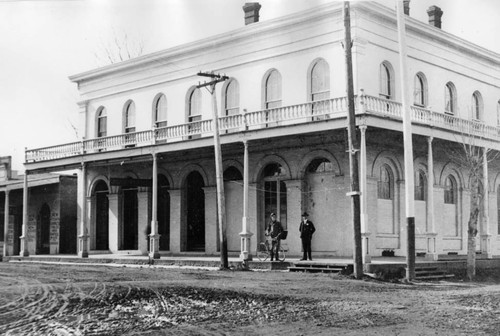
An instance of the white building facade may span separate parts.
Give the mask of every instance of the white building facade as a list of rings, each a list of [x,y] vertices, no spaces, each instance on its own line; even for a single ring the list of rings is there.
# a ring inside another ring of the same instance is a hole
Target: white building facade
[[[313,254],[327,256],[353,256],[353,232],[349,197],[350,185],[346,139],[347,115],[343,6],[340,2],[265,22],[255,22],[231,32],[73,76],[81,94],[80,108],[82,141],[26,151],[26,169],[30,172],[46,172],[79,168],[78,202],[79,255],[101,252],[160,255],[190,253],[219,254],[211,95],[206,89],[196,87],[202,79],[196,74],[201,70],[224,74],[230,78],[216,88],[221,135],[226,207],[228,250],[235,255],[242,252],[240,232],[251,231],[251,250],[264,238],[264,228],[272,211],[289,231],[287,242],[290,254],[300,256],[301,247],[298,228],[301,213],[307,211],[318,230],[313,239]],[[496,152],[500,142],[500,56],[436,28],[441,19],[438,8],[430,8],[431,23],[423,23],[407,16],[408,71],[414,98],[411,113],[414,150],[416,249],[433,260],[444,254],[466,254],[471,190],[468,173],[448,155],[450,147],[460,145],[473,132],[477,147]],[[404,256],[406,251],[402,117],[396,14],[394,10],[372,2],[355,2],[351,4],[356,121],[360,143],[361,202],[362,229],[365,263],[387,249]],[[482,206],[477,248],[488,257],[500,254],[498,209],[500,201],[500,161],[494,160],[484,165],[482,185],[488,197]]]

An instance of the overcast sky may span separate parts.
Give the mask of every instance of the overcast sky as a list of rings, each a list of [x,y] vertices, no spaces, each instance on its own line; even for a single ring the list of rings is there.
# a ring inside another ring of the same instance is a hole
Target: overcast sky
[[[78,126],[78,111],[76,103],[79,99],[76,85],[70,82],[68,77],[106,64],[104,49],[115,37],[123,41],[126,37],[135,49],[134,41],[142,41],[146,54],[244,26],[242,7],[246,1],[240,0],[0,0],[0,156],[12,155],[14,169],[24,172],[24,147],[31,149],[60,144],[79,140],[72,125]],[[427,22],[426,8],[437,4],[444,12],[442,29],[500,54],[500,0],[411,0],[411,17]],[[261,21],[267,20],[323,4],[333,0],[254,0],[261,3]],[[395,0],[379,0],[386,5],[395,9]]]

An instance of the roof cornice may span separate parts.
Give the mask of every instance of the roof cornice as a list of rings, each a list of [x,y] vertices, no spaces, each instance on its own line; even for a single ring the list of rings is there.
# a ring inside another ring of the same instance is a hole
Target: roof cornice
[[[342,2],[332,2],[312,9],[265,21],[255,23],[224,33],[216,35],[156,52],[118,63],[112,64],[106,66],[70,76],[69,79],[73,82],[77,83],[102,77],[125,70],[132,70],[135,68],[158,64],[162,64],[166,61],[170,62],[188,57],[192,57],[193,54],[201,54],[216,47],[220,48],[233,43],[244,41],[250,37],[282,31],[284,29],[292,27],[310,22],[314,22],[326,17],[331,16],[342,11]]]
[[[500,54],[487,49],[443,30],[409,16],[406,16],[406,29],[412,34],[430,39],[441,45],[444,45],[474,57],[480,58],[487,61],[500,64]],[[397,19],[395,10],[375,2],[369,1],[353,2],[351,7],[372,16],[377,16],[382,18],[388,22],[392,23],[397,26]]]

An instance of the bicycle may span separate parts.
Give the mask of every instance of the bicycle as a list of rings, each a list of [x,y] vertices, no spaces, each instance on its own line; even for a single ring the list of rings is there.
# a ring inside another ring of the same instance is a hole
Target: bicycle
[[[257,247],[256,255],[260,261],[265,261],[270,257],[271,253],[272,240],[269,236],[265,241],[259,243]],[[286,244],[282,241],[287,238],[286,237],[287,235],[287,231],[284,231],[281,238],[280,236],[281,243],[280,241],[280,247],[278,251],[278,256],[276,256],[276,260],[282,262],[284,262],[286,258]]]

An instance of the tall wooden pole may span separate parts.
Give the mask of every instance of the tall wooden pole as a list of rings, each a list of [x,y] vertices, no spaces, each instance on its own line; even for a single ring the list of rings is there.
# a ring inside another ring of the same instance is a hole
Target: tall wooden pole
[[[345,0],[344,5],[345,46],[346,73],[347,87],[347,97],[348,113],[347,117],[348,125],[348,142],[349,146],[348,150],[349,154],[350,171],[351,191],[348,195],[351,196],[351,207],[354,236],[354,274],[357,279],[361,279],[363,275],[362,246],[361,229],[360,203],[359,180],[359,171],[358,158],[359,146],[355,126],[355,116],[354,93],[351,47],[350,4]]]
[[[407,57],[405,22],[403,7],[403,1],[397,0],[397,13],[398,33],[399,47],[400,69],[400,74],[402,98],[403,125],[404,147],[404,164],[405,186],[405,205],[407,225],[407,260],[406,279],[409,281],[415,279],[415,229],[414,204],[414,180],[413,159],[412,138],[410,100],[410,92],[408,88]]]
[[[197,88],[209,86],[211,95],[212,105],[213,124],[214,134],[214,143],[215,159],[216,177],[217,203],[219,228],[220,242],[220,249],[221,269],[229,269],[227,244],[226,225],[225,200],[223,178],[221,148],[220,141],[217,106],[217,102],[215,92],[216,83],[227,80],[229,77],[211,73],[205,73],[199,72],[198,75],[212,78],[213,80],[208,83],[198,85]]]

